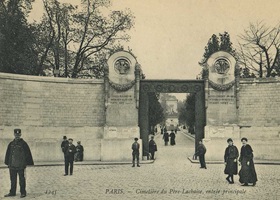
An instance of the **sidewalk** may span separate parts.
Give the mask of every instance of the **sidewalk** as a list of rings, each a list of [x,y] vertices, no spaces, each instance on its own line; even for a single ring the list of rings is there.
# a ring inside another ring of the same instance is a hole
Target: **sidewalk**
[[[280,165],[280,160],[254,160],[255,165],[256,164],[263,165]],[[192,135],[185,130],[183,130],[182,133],[187,137],[194,141],[195,141],[195,137],[196,136]],[[207,161],[206,159],[206,163],[209,164],[224,164],[224,161],[223,160],[213,161]],[[194,160],[193,157],[188,157],[189,161],[192,163],[197,163],[198,165],[199,161],[200,160]]]
[[[114,161],[109,162],[109,161],[84,161],[80,162],[74,162],[75,165],[131,165],[131,162],[129,161],[120,162]],[[27,167],[32,167],[49,166],[64,166],[64,162],[62,161],[60,162],[36,162],[35,161],[34,166],[29,166]],[[151,164],[155,161],[153,160],[140,160],[140,163],[143,164]],[[7,168],[7,166],[1,163],[0,168]]]

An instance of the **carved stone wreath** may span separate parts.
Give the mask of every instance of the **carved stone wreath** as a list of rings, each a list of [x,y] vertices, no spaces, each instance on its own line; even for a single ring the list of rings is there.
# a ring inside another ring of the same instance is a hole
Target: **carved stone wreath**
[[[225,91],[230,89],[235,83],[235,81],[233,81],[229,83],[223,85],[214,83],[213,81],[209,80],[209,83],[213,89],[220,91]]]
[[[125,84],[118,84],[113,82],[109,80],[109,83],[111,87],[118,91],[126,91],[130,89],[135,85],[136,81],[134,79],[132,82]]]

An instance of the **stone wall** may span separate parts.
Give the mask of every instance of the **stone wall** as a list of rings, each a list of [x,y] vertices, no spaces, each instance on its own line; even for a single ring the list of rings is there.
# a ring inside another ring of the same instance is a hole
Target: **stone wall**
[[[239,83],[239,90],[238,95],[239,103],[239,107],[237,110],[237,123],[229,123],[221,124],[218,126],[209,122],[205,128],[205,145],[208,146],[208,152],[207,159],[212,160],[222,160],[225,147],[228,146],[226,142],[227,138],[233,138],[237,146],[240,147],[241,143],[240,139],[244,137],[248,138],[249,142],[252,146],[254,150],[254,155],[257,160],[280,160],[278,153],[280,152],[280,105],[279,107],[280,99],[280,78],[260,78],[256,79],[241,79]],[[218,118],[225,109],[220,109],[216,108],[216,115]],[[208,105],[212,111],[211,104]]]
[[[265,78],[261,79],[240,79],[240,90],[239,94],[240,98],[239,117],[239,125],[243,126],[274,127],[280,125],[280,116],[279,118],[280,108],[279,104],[280,102],[280,79],[274,78]]]
[[[45,77],[40,77],[20,75],[16,75],[0,73],[0,139],[1,147],[0,159],[3,160],[4,155],[8,142],[13,139],[13,128],[22,128],[22,136],[29,144],[34,156],[34,161],[56,161],[63,160],[63,156],[60,147],[63,135],[73,138],[75,144],[80,139],[85,149],[85,160],[100,160],[101,142],[103,135],[105,119],[104,94],[104,80],[86,80]]]

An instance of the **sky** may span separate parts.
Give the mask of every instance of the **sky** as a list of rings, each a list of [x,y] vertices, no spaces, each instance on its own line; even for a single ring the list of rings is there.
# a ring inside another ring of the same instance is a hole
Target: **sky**
[[[227,31],[230,35],[234,46],[237,46],[238,36],[243,33],[250,23],[254,23],[258,21],[262,21],[268,26],[276,26],[280,21],[280,0],[176,0],[112,0],[112,6],[108,9],[115,10],[122,10],[129,8],[135,16],[135,25],[128,33],[131,37],[130,41],[124,44],[125,48],[129,47],[137,58],[147,79],[195,79],[202,69],[198,64],[201,59],[204,52],[204,48],[212,34],[218,34]],[[34,9],[30,17],[36,19],[40,18],[43,11],[41,0],[35,0]],[[67,1],[69,2],[79,2],[78,0]],[[68,0],[61,0],[62,3]]]

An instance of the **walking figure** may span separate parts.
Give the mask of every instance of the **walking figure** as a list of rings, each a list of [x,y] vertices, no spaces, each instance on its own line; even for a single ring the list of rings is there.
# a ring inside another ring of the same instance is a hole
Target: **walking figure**
[[[230,138],[227,140],[228,146],[225,150],[224,159],[225,164],[225,168],[224,173],[228,175],[226,179],[230,184],[232,184],[234,183],[234,179],[233,176],[236,175],[237,175],[238,169],[237,158],[238,160],[239,154],[237,147],[234,145],[233,144],[233,140]]]
[[[149,142],[149,153],[151,153],[151,160],[154,160],[154,155],[157,150],[157,146],[154,140],[154,136],[151,136],[151,140]]]
[[[169,135],[167,131],[168,130],[164,130],[163,138],[165,143],[165,146],[167,146],[169,141]]]
[[[253,151],[250,145],[248,143],[247,145],[248,139],[246,138],[242,138],[241,141],[243,145],[241,148],[241,152],[239,160],[241,163],[241,169],[239,172],[240,179],[239,180],[241,184],[244,184],[241,186],[248,186],[249,183],[252,183],[253,186],[255,186],[257,181],[257,176],[253,160]]]
[[[15,139],[11,142],[8,145],[5,157],[5,164],[8,165],[10,175],[11,187],[10,192],[3,197],[7,197],[16,196],[17,178],[17,173],[19,176],[19,181],[21,197],[22,198],[26,197],[26,186],[25,169],[27,165],[34,165],[34,164],[32,156],[30,149],[28,145],[21,137],[21,129],[14,129],[14,135]]]
[[[134,138],[134,143],[132,145],[132,151],[133,149],[132,154],[133,158],[132,163],[133,163],[132,167],[135,167],[135,159],[137,159],[137,167],[140,167],[139,162],[139,154],[140,154],[139,152],[140,146],[138,142],[137,143],[138,139],[139,138]]]
[[[176,136],[173,130],[171,130],[170,137],[170,145],[172,145],[172,146],[176,144],[175,142],[175,138]]]

